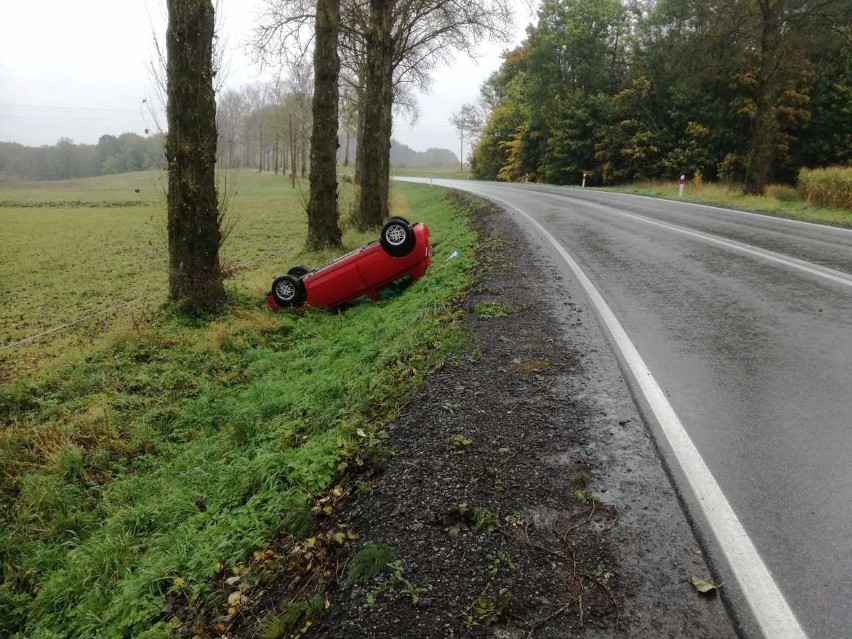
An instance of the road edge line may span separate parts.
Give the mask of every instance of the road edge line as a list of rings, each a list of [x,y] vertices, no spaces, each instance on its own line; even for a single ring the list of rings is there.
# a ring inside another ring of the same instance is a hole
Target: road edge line
[[[727,499],[647,366],[613,312],[586,274],[565,249],[543,226],[522,209],[504,200],[482,193],[475,193],[517,212],[530,222],[545,239],[554,247],[578,279],[622,356],[660,427],[728,563],[766,639],[808,639],[806,635]]]

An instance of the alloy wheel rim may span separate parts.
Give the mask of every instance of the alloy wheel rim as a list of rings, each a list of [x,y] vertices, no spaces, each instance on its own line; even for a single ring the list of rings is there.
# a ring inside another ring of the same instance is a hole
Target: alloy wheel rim
[[[292,299],[295,295],[295,286],[290,282],[286,280],[279,282],[276,286],[276,291],[279,297],[283,300],[288,301]]]
[[[386,231],[385,236],[388,243],[394,246],[398,246],[405,242],[406,236],[405,230],[401,225],[395,224],[389,227]]]

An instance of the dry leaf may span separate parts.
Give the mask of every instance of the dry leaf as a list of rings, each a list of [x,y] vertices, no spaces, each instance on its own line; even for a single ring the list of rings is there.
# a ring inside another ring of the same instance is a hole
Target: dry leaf
[[[700,593],[705,594],[720,588],[723,585],[721,584],[716,585],[704,580],[697,577],[693,576],[691,581],[696,590]]]

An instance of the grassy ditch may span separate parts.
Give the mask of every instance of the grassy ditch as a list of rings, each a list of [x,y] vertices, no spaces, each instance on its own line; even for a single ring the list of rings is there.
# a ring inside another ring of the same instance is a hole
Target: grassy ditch
[[[70,353],[32,375],[16,377],[0,389],[0,637],[167,637],[179,621],[167,602],[180,601],[212,614],[226,602],[216,583],[277,535],[311,536],[316,500],[347,472],[362,443],[374,439],[424,377],[465,340],[455,303],[472,278],[471,249],[476,238],[465,219],[429,188],[405,184],[397,189],[395,212],[429,223],[435,244],[435,262],[425,278],[397,298],[356,307],[341,315],[307,309],[275,315],[264,309],[255,286],[233,283],[229,312],[212,322],[188,321],[151,311],[137,311],[95,344]],[[302,255],[299,260],[311,264],[321,256]],[[462,249],[458,258],[446,261],[454,249]]]
[[[790,218],[839,226],[852,227],[852,210],[820,206],[804,201],[795,188],[786,186],[770,186],[765,196],[756,196],[744,195],[739,187],[708,183],[697,185],[693,182],[686,182],[683,201],[716,206],[733,209],[776,215]],[[677,183],[642,182],[630,185],[602,189],[674,200],[679,200]]]

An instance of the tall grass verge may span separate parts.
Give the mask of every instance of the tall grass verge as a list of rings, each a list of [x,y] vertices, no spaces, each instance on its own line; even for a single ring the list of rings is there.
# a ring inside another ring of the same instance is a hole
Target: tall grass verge
[[[429,187],[399,186],[395,211],[429,223],[435,244],[435,263],[424,278],[398,297],[355,307],[342,314],[306,309],[271,315],[254,289],[232,288],[229,312],[211,323],[156,314],[139,315],[93,346],[67,356],[32,377],[18,377],[0,388],[0,637],[168,637],[175,620],[163,611],[167,598],[178,596],[200,609],[216,609],[222,594],[208,584],[278,534],[306,535],[310,529],[311,503],[337,479],[356,450],[360,432],[375,433],[397,414],[415,386],[451,352],[465,342],[455,303],[472,279],[471,249],[476,237],[466,221]],[[455,248],[463,249],[458,259],[445,260]]]
[[[762,213],[832,225],[852,227],[852,211],[803,201],[795,189],[778,185],[769,186],[765,196],[744,195],[740,187],[721,184],[707,183],[697,186],[689,181],[686,185],[683,201],[753,212]],[[643,182],[634,184],[602,189],[679,201],[677,183]]]
[[[828,167],[819,169],[801,169],[798,180],[798,189],[805,201],[821,206],[843,208],[852,211],[852,167]]]

